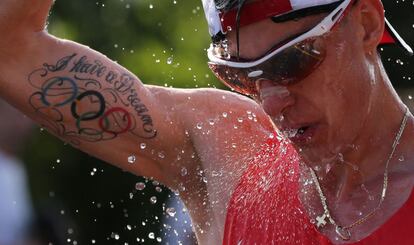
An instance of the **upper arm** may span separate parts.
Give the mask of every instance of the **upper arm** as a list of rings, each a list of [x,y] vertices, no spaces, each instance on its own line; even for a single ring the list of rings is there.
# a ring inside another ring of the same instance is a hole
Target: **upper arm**
[[[208,89],[190,89],[182,90],[174,96],[165,96],[166,104],[170,106],[169,110],[179,112],[177,115],[182,123],[182,127],[191,139],[192,144],[201,164],[204,169],[210,169],[231,168],[240,169],[241,166],[246,163],[248,158],[253,156],[262,144],[270,137],[274,134],[275,130],[274,126],[260,106],[253,100],[235,93],[222,90],[206,88]],[[167,90],[164,88],[153,88],[157,90]]]
[[[203,162],[214,162],[203,158],[210,154],[204,144],[211,144],[222,151],[236,142],[240,154],[247,139],[254,141],[260,140],[270,127],[265,116],[255,103],[236,94],[215,89],[202,89],[196,90],[170,89],[152,86],[144,86],[137,77],[118,64],[99,53],[79,44],[55,38],[41,31],[18,49],[10,49],[10,55],[0,55],[0,59],[8,61],[0,63],[0,95],[24,113],[46,128],[53,134],[82,150],[101,159],[133,173],[155,178],[172,187],[180,175],[181,166],[190,166],[195,168]],[[256,118],[250,120],[249,112],[257,114]],[[239,117],[246,119],[243,123],[237,122]],[[234,125],[238,125],[239,130],[235,131]],[[222,156],[230,156],[230,151]],[[211,126],[211,120],[216,121]]]

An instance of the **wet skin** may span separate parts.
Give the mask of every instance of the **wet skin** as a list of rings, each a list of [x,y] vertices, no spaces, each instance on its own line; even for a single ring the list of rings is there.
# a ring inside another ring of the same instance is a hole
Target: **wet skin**
[[[179,192],[191,215],[200,244],[220,244],[223,236],[227,204],[236,185],[251,159],[274,130],[267,116],[253,100],[229,92],[212,89],[173,89],[144,85],[137,77],[104,56],[82,45],[53,37],[42,31],[52,1],[18,0],[2,0],[0,4],[0,67],[0,95],[40,124],[46,125],[58,115],[58,128],[69,129],[71,134],[60,134],[52,127],[45,127],[69,143],[76,136],[79,149],[132,173],[154,178]],[[328,54],[323,64],[301,83],[278,89],[283,98],[274,96],[272,81],[261,81],[262,100],[261,104],[272,119],[284,116],[287,127],[314,125],[315,130],[309,143],[297,146],[310,166],[320,165],[322,170],[338,161],[321,161],[332,158],[338,160],[338,153],[343,153],[343,160],[358,165],[360,171],[355,171],[347,164],[335,164],[325,176],[323,171],[317,171],[329,201],[334,204],[331,211],[340,220],[346,223],[354,217],[345,217],[339,210],[350,210],[365,204],[367,211],[377,202],[366,202],[367,193],[356,189],[363,182],[371,193],[380,193],[382,168],[393,138],[402,117],[402,107],[374,53],[380,31],[375,25],[373,9],[382,14],[379,6],[367,6],[375,0],[367,0],[352,11],[352,18],[324,40]],[[301,21],[277,24],[266,21],[242,28],[241,56],[253,58],[259,56],[280,40],[308,28],[318,21],[310,17]],[[386,211],[382,217],[362,231],[359,237],[365,236],[402,205],[409,193],[412,173],[409,164],[398,165],[393,162],[390,189],[390,202],[383,205]],[[397,150],[398,155],[404,154],[407,164],[413,159],[409,153],[414,146],[410,140],[414,137],[412,118]],[[69,88],[82,88],[75,96],[57,97],[65,100],[57,102],[48,97],[58,84],[64,84],[65,94]],[[136,126],[133,131],[111,127],[110,119]],[[110,138],[80,137],[87,133],[95,133],[91,129],[105,131],[105,135],[118,136]],[[316,195],[308,195],[310,214],[321,205]],[[130,164],[127,160],[132,154],[136,155],[138,164]],[[146,143],[146,151],[139,150],[138,143]],[[94,63],[106,69],[90,70]],[[158,133],[142,137],[146,131]],[[161,158],[154,154],[162,151],[165,157]],[[363,18],[358,13],[372,13]],[[181,175],[183,167],[187,169],[185,176]],[[273,120],[278,127],[284,124]],[[231,45],[235,41],[230,32]],[[82,114],[87,109],[94,113]],[[118,74],[118,79],[112,80],[114,74]],[[305,169],[303,178],[309,178]],[[107,117],[113,113],[120,117]]]
[[[376,52],[376,48],[383,31],[383,21],[382,6],[376,1],[360,1],[332,32],[320,39],[320,43],[326,50],[326,57],[321,65],[311,74],[300,82],[292,85],[282,86],[268,80],[262,80],[255,82],[260,91],[258,101],[277,127],[282,131],[303,128],[303,136],[291,138],[293,144],[299,152],[307,165],[316,169],[329,203],[333,204],[330,209],[343,224],[350,224],[361,217],[351,214],[357,210],[365,214],[374,209],[378,202],[383,185],[384,164],[391,150],[391,146],[402,120],[405,108],[392,87]],[[260,57],[274,45],[292,35],[306,31],[320,21],[321,15],[275,25],[270,19],[240,28],[240,57],[254,59]],[[383,205],[384,216],[376,217],[362,225],[355,233],[352,239],[357,240],[366,236],[383,223],[404,203],[410,193],[413,182],[412,164],[400,165],[395,157],[391,163],[390,172],[395,174],[388,191],[406,188],[404,192],[397,196],[390,195]],[[413,156],[408,147],[414,143],[408,138],[413,135],[413,119],[411,115],[397,155]],[[318,194],[311,188],[307,193],[313,193],[313,198],[306,197],[305,203],[310,214],[314,217],[323,212]],[[236,54],[236,35],[234,31],[228,35],[231,53]],[[367,201],[367,191],[360,187],[362,183],[375,196],[375,200]],[[323,230],[334,242],[336,237],[331,227]],[[303,167],[303,178],[310,178],[307,168]],[[405,162],[412,163],[412,159]]]

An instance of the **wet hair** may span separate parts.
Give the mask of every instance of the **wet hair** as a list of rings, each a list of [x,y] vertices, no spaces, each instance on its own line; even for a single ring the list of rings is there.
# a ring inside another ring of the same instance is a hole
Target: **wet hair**
[[[236,43],[237,51],[237,59],[239,59],[239,55],[240,47],[239,43],[240,43],[239,33],[240,21],[240,14],[244,5],[245,4],[247,0],[214,0],[216,8],[221,11],[226,12],[235,8],[237,8],[236,21],[236,39],[237,45]]]
[[[230,10],[236,8],[236,7],[240,9],[241,5],[245,3],[243,2],[246,2],[246,0],[214,0],[216,8],[225,12]]]

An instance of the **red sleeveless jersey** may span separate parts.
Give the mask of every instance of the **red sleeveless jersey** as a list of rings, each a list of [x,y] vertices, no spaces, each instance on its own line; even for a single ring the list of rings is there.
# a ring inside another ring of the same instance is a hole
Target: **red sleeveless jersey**
[[[317,231],[315,227],[311,222],[300,202],[298,195],[299,191],[299,156],[291,145],[278,142],[274,139],[267,142],[264,148],[254,159],[245,172],[233,193],[228,207],[223,241],[223,245],[259,245],[284,244],[288,245],[295,244],[307,245],[320,244],[332,244],[329,240]],[[389,245],[387,244],[408,245],[414,244],[414,238],[410,238],[414,230],[414,196],[412,193],[410,198],[396,214],[370,236],[355,244]]]

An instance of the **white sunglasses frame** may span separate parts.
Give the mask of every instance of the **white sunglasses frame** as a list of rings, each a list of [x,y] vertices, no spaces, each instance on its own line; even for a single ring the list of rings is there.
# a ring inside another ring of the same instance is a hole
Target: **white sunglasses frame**
[[[275,55],[281,52],[285,49],[295,44],[303,41],[309,38],[321,36],[329,32],[339,21],[343,17],[344,13],[347,9],[353,0],[344,0],[340,5],[327,16],[317,25],[313,28],[307,32],[296,38],[290,41],[279,48],[260,58],[254,61],[248,62],[236,62],[222,59],[214,55],[214,44],[211,44],[207,51],[207,55],[211,63],[217,65],[223,65],[235,68],[248,68],[256,66],[266,61]]]

